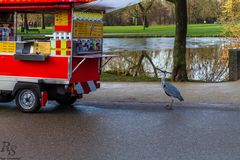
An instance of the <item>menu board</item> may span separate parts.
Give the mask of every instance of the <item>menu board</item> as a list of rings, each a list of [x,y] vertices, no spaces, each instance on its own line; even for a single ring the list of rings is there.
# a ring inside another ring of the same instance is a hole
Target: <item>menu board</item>
[[[62,12],[57,12],[55,15],[55,26],[68,26],[68,11],[60,11]]]
[[[102,23],[94,22],[74,22],[74,38],[102,38],[103,36],[103,25]]]
[[[16,53],[16,42],[0,42],[0,52],[9,53]]]
[[[102,38],[103,36],[103,14],[101,13],[83,12],[75,12],[74,15],[74,28],[73,37],[76,38]]]
[[[96,52],[101,52],[102,50],[103,27],[103,15],[102,13],[90,12],[84,12],[76,11],[78,12],[74,12],[74,16],[73,33],[73,38],[75,38],[73,45],[74,54],[78,55],[81,54],[86,54]]]

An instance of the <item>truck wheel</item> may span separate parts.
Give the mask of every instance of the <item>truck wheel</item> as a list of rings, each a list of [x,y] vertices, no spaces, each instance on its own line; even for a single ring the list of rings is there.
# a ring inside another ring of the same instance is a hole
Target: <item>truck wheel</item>
[[[75,103],[77,99],[77,97],[75,96],[68,95],[64,95],[62,96],[58,96],[56,100],[58,104],[63,105],[71,105]]]
[[[5,103],[5,102],[9,102],[13,101],[14,97],[13,96],[9,94],[10,95],[6,94],[8,95],[0,95],[0,102]]]
[[[16,97],[16,104],[20,111],[27,113],[31,113],[38,112],[41,106],[40,103],[40,99],[35,90],[33,89],[20,89],[17,94]]]

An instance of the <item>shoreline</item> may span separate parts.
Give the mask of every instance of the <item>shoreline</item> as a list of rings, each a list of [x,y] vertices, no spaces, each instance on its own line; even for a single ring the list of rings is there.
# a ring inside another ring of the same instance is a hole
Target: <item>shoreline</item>
[[[112,34],[108,35],[104,35],[103,39],[104,38],[175,38],[175,36],[169,36],[153,35],[134,35],[136,34],[131,35],[127,35],[124,33],[122,34],[116,35]],[[193,36],[189,35],[191,36],[187,36],[187,38],[226,38],[222,36],[221,35],[217,36]],[[225,37],[228,38],[232,38],[230,37]]]

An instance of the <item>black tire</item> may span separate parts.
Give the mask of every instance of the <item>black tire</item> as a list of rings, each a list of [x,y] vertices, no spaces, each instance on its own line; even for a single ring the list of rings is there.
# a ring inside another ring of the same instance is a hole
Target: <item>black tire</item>
[[[67,105],[71,105],[75,103],[77,99],[77,97],[76,96],[66,95],[60,95],[62,96],[58,96],[56,99],[57,103],[61,105],[65,105],[63,106]]]
[[[4,95],[0,95],[0,101],[1,103],[5,103],[13,101],[14,97],[12,95],[8,94]]]
[[[17,92],[16,99],[15,97],[16,104],[19,110],[25,113],[35,113],[39,111],[41,106],[40,103],[40,98],[37,93],[34,89],[26,88],[25,89],[21,89]]]

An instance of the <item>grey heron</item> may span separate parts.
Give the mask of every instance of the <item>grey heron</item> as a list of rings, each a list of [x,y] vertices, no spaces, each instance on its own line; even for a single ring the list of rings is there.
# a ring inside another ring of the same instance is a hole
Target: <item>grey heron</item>
[[[168,74],[172,74],[169,72],[160,70],[164,75],[161,79],[161,84],[167,96],[169,96],[171,99],[171,101],[169,105],[165,106],[165,109],[169,110],[173,110],[173,107],[174,99],[178,99],[180,101],[184,101],[184,100],[179,90],[174,85],[170,83],[165,81],[167,73]]]

